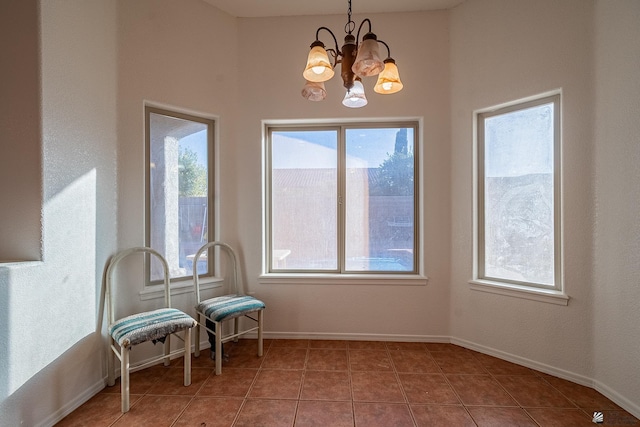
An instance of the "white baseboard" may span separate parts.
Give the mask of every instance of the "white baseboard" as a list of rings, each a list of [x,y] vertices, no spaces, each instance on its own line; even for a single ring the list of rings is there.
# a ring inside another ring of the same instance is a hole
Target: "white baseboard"
[[[94,396],[105,387],[106,383],[106,377],[96,382],[77,397],[60,408],[36,426],[37,427],[49,427],[54,425],[59,422],[65,417],[81,406],[83,404]]]
[[[599,381],[594,381],[594,389],[602,394],[624,409],[631,414],[640,420],[640,402],[633,402],[629,399],[621,395],[616,391],[612,389],[608,386]]]
[[[587,377],[577,374],[526,358],[515,355],[495,349],[464,340],[455,338],[451,338],[451,343],[492,356],[511,362],[564,379],[589,387],[593,388],[593,380]]]
[[[595,389],[635,417],[640,418],[640,405],[627,398],[605,384],[582,375],[571,372],[529,359],[469,341],[453,337],[440,335],[406,335],[384,334],[353,334],[302,332],[264,332],[264,339],[298,339],[333,340],[407,342],[451,343],[533,369]],[[54,425],[83,404],[105,387],[107,380],[106,375],[102,380],[95,383],[84,392],[51,415],[36,427],[48,427]],[[208,340],[200,342],[200,350],[210,347]],[[257,338],[256,334],[247,334],[248,338]],[[119,370],[116,365],[116,378],[119,374]]]
[[[558,368],[542,363],[478,344],[465,340],[452,337],[450,342],[454,344],[508,361],[567,380],[571,381],[584,386],[592,388],[599,392],[619,406],[637,418],[640,418],[640,405],[623,396],[603,383],[582,375]]]
[[[66,404],[37,425],[36,427],[47,427],[52,426],[61,421],[65,417],[81,406],[107,386],[107,376],[105,375],[102,380],[98,381],[70,402]],[[208,340],[200,342],[200,350],[205,349],[210,347]],[[115,370],[115,376],[117,379],[120,375],[120,369],[118,363],[116,363]],[[150,358],[141,362],[145,363],[153,358]],[[174,355],[172,359],[183,356]],[[132,369],[131,373],[141,369]],[[196,346],[192,346],[192,354],[193,352]]]
[[[332,340],[363,341],[377,341],[400,342],[430,342],[449,343],[451,338],[447,336],[425,335],[413,335],[381,334],[369,334],[363,333],[359,334],[349,333],[325,333],[303,332],[296,333],[286,332],[264,332],[264,339],[299,339]],[[252,338],[256,338],[256,335],[247,334]]]

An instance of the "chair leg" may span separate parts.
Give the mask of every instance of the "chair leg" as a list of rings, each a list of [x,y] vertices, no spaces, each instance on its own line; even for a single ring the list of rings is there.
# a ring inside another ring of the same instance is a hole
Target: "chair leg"
[[[234,318],[234,334],[235,336],[233,340],[236,344],[238,342],[239,336],[238,338],[239,326],[239,317],[235,317],[237,318]]]
[[[111,335],[108,340],[107,347],[108,345],[107,352],[107,375],[108,373],[107,384],[109,386],[115,386],[115,373],[114,358],[115,356],[111,347],[114,343]]]
[[[261,357],[263,356],[263,314],[264,310],[260,310],[258,313],[258,356]]]
[[[184,385],[187,386],[191,385],[191,329],[189,328],[185,330],[184,345],[184,352],[185,350],[184,359]]]
[[[222,367],[222,326],[220,322],[214,322],[215,326],[215,355],[216,375],[221,375]]]
[[[195,328],[195,332],[194,345],[195,347],[194,354],[195,358],[200,356],[200,319],[202,318],[200,313],[196,313],[196,318],[197,320]]]
[[[164,361],[164,366],[169,366],[170,364],[170,338],[171,334],[170,334],[165,337],[164,348],[164,356],[165,354]]]
[[[130,398],[129,367],[130,369],[129,359],[130,347],[122,347],[121,350],[121,409],[122,413],[128,412],[130,408]]]

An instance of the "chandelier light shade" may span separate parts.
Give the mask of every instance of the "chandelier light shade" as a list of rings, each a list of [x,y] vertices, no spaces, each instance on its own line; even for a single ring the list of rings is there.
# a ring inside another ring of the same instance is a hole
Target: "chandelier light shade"
[[[382,94],[394,94],[403,88],[395,61],[391,58],[389,46],[371,31],[371,21],[367,18],[361,22],[355,38],[353,34],[356,25],[351,18],[351,0],[348,0],[348,21],[345,27],[344,43],[340,49],[335,34],[328,28],[323,26],[317,29],[315,41],[311,44],[306,66],[303,73],[306,83],[301,93],[304,98],[313,101],[320,101],[326,98],[327,94],[323,82],[327,81],[333,77],[337,64],[341,64],[341,74],[343,85],[347,91],[342,103],[347,107],[356,108],[366,106],[367,102],[361,78],[379,76],[373,91]],[[325,49],[325,44],[318,39],[321,30],[327,31],[332,37],[336,48]],[[381,44],[387,48],[387,57],[383,62],[380,56],[379,49]],[[360,32],[364,24],[368,24],[368,32],[360,39]],[[329,53],[333,58],[333,66],[330,59]]]
[[[392,94],[398,92],[404,87],[400,80],[398,70],[394,60],[389,58],[384,61],[384,68],[383,72],[379,74],[377,82],[374,87],[374,91],[381,94]]]
[[[358,50],[356,59],[352,67],[352,71],[359,77],[366,77],[378,75],[384,68],[384,64],[379,55],[378,42],[374,35],[371,33],[366,34]]]
[[[357,108],[365,106],[368,102],[365,94],[364,87],[360,79],[356,78],[352,87],[348,89],[342,102],[346,107]]]
[[[333,77],[334,72],[323,44],[319,41],[318,44],[314,43],[308,56],[307,64],[303,73],[303,75],[307,81],[316,82],[323,82],[328,80]]]
[[[324,82],[314,82],[308,81],[305,85],[302,90],[302,96],[306,99],[312,101],[321,101],[325,99],[327,94],[325,89]]]

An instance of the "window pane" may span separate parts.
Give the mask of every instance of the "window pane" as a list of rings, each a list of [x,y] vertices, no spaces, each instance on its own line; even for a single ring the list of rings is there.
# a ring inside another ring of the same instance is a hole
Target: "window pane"
[[[150,245],[165,257],[169,265],[171,278],[190,276],[192,272],[192,255],[207,241],[209,209],[208,200],[208,134],[209,130],[207,124],[161,114],[149,112],[150,162]],[[161,267],[152,257],[151,272],[151,281],[160,280],[162,276]],[[198,265],[198,272],[202,274],[208,272],[206,259]]]
[[[272,269],[336,270],[338,266],[337,247],[337,131],[272,131],[271,160],[271,217]]]
[[[414,137],[412,128],[374,128],[370,129],[346,129],[346,243],[346,271],[414,271],[414,265]]]
[[[554,125],[554,103],[549,103],[486,118],[484,123],[485,129],[484,225],[485,229],[484,268],[486,277],[549,285],[554,284]]]

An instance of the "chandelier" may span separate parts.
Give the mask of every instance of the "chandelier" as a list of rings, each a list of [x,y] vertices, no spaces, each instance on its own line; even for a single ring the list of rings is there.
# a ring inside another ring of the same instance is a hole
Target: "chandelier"
[[[342,104],[352,108],[364,107],[367,103],[362,78],[372,76],[379,76],[373,90],[381,94],[391,94],[400,91],[403,87],[395,61],[390,56],[390,50],[388,45],[371,32],[371,21],[367,18],[360,23],[355,38],[353,34],[356,25],[351,18],[351,0],[348,0],[348,21],[344,29],[346,34],[342,48],[338,49],[338,43],[335,35],[329,28],[322,26],[316,30],[316,40],[311,44],[306,66],[303,72],[306,83],[302,90],[302,96],[311,101],[320,101],[325,99],[327,95],[324,84],[335,75],[334,69],[339,62],[341,66],[341,75],[346,92]],[[324,43],[319,40],[319,34],[322,29],[330,33],[335,44],[335,49],[325,49]],[[379,53],[379,44],[385,45],[387,52],[387,58],[382,62]],[[362,38],[360,43],[360,32],[365,23],[368,24],[368,31]],[[329,53],[333,58],[333,66],[329,58]]]

